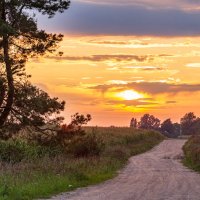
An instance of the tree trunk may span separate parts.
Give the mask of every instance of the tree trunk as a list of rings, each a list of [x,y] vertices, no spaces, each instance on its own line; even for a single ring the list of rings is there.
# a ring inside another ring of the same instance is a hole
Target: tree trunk
[[[4,33],[3,40],[3,48],[4,60],[6,68],[6,75],[8,84],[8,88],[7,101],[5,107],[0,116],[0,127],[4,125],[9,115],[12,108],[14,96],[14,84],[12,70],[11,65],[11,61],[9,55],[9,37],[7,33]],[[4,0],[2,4],[2,19],[6,25],[6,17],[5,4],[5,0]]]
[[[2,83],[0,79],[0,109],[2,107],[6,93],[5,85],[4,84],[2,80]]]

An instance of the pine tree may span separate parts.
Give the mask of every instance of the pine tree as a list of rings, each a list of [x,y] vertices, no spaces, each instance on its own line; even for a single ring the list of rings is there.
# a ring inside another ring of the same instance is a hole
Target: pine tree
[[[34,14],[30,14],[32,11],[41,13],[49,16],[49,18],[53,17],[57,12],[65,12],[63,11],[69,8],[70,2],[69,0],[0,0],[0,76],[1,74],[0,81],[0,126],[4,125],[11,111],[14,102],[15,92],[15,85],[24,78],[26,78],[25,67],[26,63],[30,57],[35,57],[43,55],[47,53],[53,53],[56,49],[57,45],[62,39],[64,35],[58,34],[59,35],[46,33],[44,30],[39,30],[37,26],[37,22]]]

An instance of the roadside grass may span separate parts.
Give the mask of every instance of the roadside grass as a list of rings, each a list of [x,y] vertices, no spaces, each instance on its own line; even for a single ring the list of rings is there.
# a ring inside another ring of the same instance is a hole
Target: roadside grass
[[[189,139],[184,146],[183,149],[185,156],[184,160],[183,161],[184,165],[196,171],[200,172],[200,135],[196,135],[189,138]]]
[[[129,128],[98,128],[88,127],[84,129],[89,133],[98,134],[104,142],[104,148],[100,155],[95,157],[85,157],[79,158],[75,157],[70,154],[59,154],[53,157],[48,154],[35,158],[36,153],[33,153],[35,159],[26,159],[16,163],[8,162],[1,162],[0,167],[0,200],[28,200],[42,198],[47,198],[58,193],[70,191],[77,188],[99,183],[112,178],[117,175],[118,170],[122,168],[126,164],[129,157],[149,150],[161,142],[165,138],[160,134],[153,131],[136,130]],[[31,149],[36,148],[38,152],[38,148],[31,146]],[[29,148],[25,145],[26,150]]]

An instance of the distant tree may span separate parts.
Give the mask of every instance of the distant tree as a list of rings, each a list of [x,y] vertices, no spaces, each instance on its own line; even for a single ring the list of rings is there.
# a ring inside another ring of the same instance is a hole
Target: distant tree
[[[137,123],[138,125],[137,120],[136,118],[132,118],[130,123],[130,127],[135,128],[137,128]]]
[[[174,131],[176,132],[174,132],[176,136],[179,136],[180,134],[180,124],[178,123],[174,123]]]
[[[179,136],[178,135],[180,134],[180,125],[178,123],[174,123],[170,120],[172,119],[168,119],[164,121],[161,125],[160,131],[166,136],[171,138],[175,138]]]
[[[29,57],[35,57],[39,55],[43,55],[46,53],[51,53],[55,51],[58,43],[61,41],[63,36],[59,34],[59,35],[47,33],[43,30],[39,30],[37,26],[37,21],[34,14],[30,14],[33,12],[41,13],[50,16],[48,17],[53,17],[56,12],[62,12],[69,7],[70,1],[68,0],[1,0],[0,3],[0,63],[1,67],[0,68],[1,76],[4,80],[4,84],[0,84],[1,89],[0,106],[0,127],[4,125],[8,117],[11,112],[14,101],[16,89],[15,86],[17,82],[20,82],[23,77],[26,77],[25,69],[25,65]]]
[[[195,113],[191,112],[186,114],[185,114],[183,118],[181,118],[181,131],[183,135],[189,135],[194,134],[195,130],[194,129],[195,123],[197,119],[197,117],[193,114]]]
[[[194,122],[192,130],[192,134],[196,135],[194,134],[200,134],[200,118],[196,118],[196,120]]]
[[[141,119],[139,123],[139,128],[144,129],[149,129],[158,130],[160,126],[160,120],[152,115],[148,114],[146,114],[142,117],[141,118]]]
[[[161,132],[168,135],[172,135],[174,132],[174,126],[171,120],[172,119],[168,119],[164,121],[161,125]]]

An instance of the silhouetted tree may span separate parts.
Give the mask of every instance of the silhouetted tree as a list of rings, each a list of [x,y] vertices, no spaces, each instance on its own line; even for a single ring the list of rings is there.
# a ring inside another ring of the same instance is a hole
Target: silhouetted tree
[[[183,135],[189,135],[194,134],[195,131],[194,130],[195,120],[196,122],[197,117],[195,116],[193,112],[192,112],[185,114],[186,115],[182,118],[181,119],[181,131]]]
[[[63,118],[59,116],[60,112],[64,110],[65,102],[63,101],[59,101],[58,98],[51,98],[47,93],[36,87],[32,85],[28,82],[26,82],[22,84],[17,84],[15,87],[15,94],[13,102],[13,105],[11,109],[11,112],[8,119],[8,125],[17,124],[21,126],[28,126],[26,125],[35,126],[39,126],[37,127],[47,124],[59,124],[62,122]]]
[[[130,127],[135,128],[137,128],[137,123],[138,125],[137,120],[136,118],[132,118],[130,123]]]
[[[48,52],[51,53],[55,51],[57,45],[62,39],[63,35],[50,34],[38,29],[36,20],[35,15],[31,14],[30,10],[34,11],[53,17],[56,12],[62,12],[69,7],[69,0],[1,0],[0,3],[0,59],[1,69],[0,67],[1,76],[5,80],[3,86],[0,82],[1,91],[0,106],[0,126],[2,126],[6,121],[11,111],[14,102],[15,92],[16,88],[15,87],[16,83],[20,81],[26,76],[25,71],[25,64],[30,57],[34,57],[39,55],[43,55]]]
[[[161,125],[161,132],[164,134],[169,135],[173,135],[174,131],[174,126],[171,120],[172,119],[168,119],[164,121]]]
[[[192,129],[192,134],[196,135],[194,134],[200,134],[200,118],[196,118],[196,120],[194,122]]]
[[[174,132],[176,136],[179,136],[180,134],[180,124],[178,123],[174,123]]]
[[[158,130],[160,126],[160,120],[152,115],[146,114],[141,118],[141,119],[139,123],[139,128],[144,129],[149,129]]]
[[[166,120],[161,124],[161,128],[160,129],[162,133],[166,136],[171,138],[175,138],[179,136],[177,135],[180,135],[180,125],[178,123],[174,123],[170,120],[172,119],[168,119]]]

